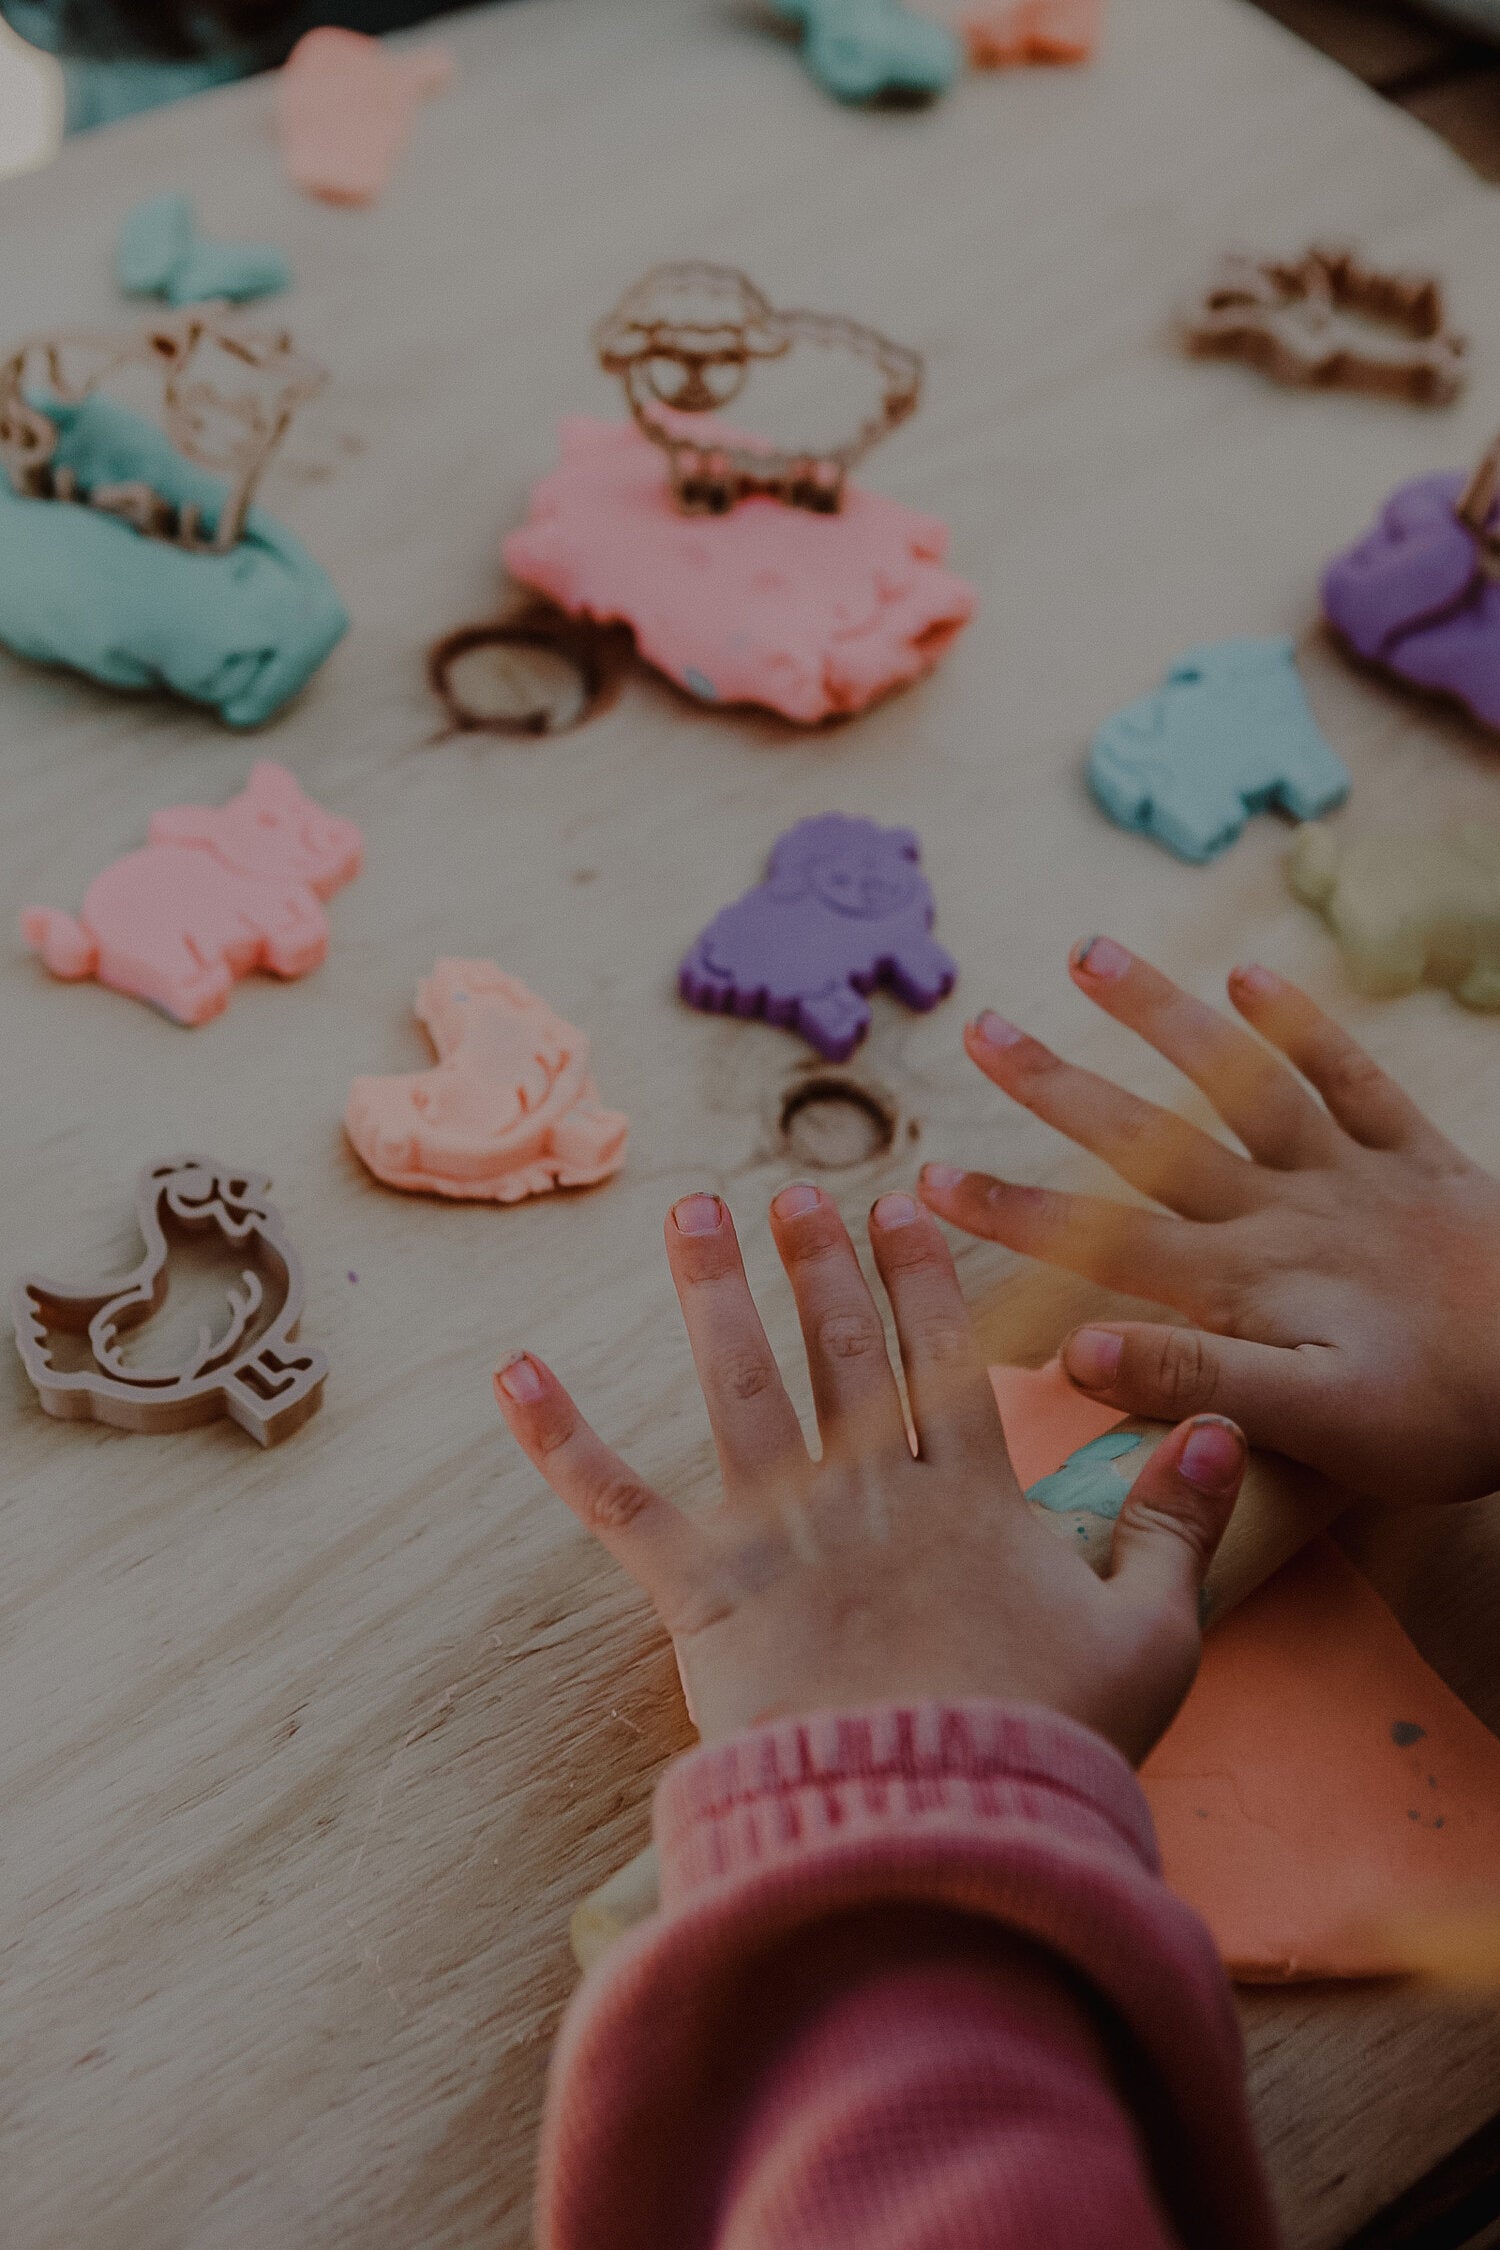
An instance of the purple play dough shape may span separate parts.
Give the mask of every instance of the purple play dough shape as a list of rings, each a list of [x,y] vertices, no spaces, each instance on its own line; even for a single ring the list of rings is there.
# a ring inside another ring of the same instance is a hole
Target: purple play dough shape
[[[720,912],[701,934],[680,967],[679,987],[684,999],[701,1009],[763,1019],[799,1032],[830,1061],[846,1060],[866,1034],[872,1013],[863,995],[883,983],[914,1009],[930,1009],[954,987],[955,961],[929,936],[936,910],[930,886],[919,870],[920,844],[913,831],[832,813],[800,821],[776,840],[766,880]]]
[[[1421,477],[1397,488],[1388,498],[1374,527],[1359,542],[1333,558],[1325,570],[1321,594],[1326,617],[1356,652],[1418,686],[1454,695],[1488,726],[1500,728],[1500,586],[1484,571],[1479,542],[1454,511],[1467,480],[1460,472]]]

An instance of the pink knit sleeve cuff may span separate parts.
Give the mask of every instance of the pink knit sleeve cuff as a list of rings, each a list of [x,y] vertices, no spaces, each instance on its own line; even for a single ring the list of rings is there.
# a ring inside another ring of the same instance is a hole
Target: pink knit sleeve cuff
[[[881,1706],[769,1723],[677,1760],[659,1784],[654,1811],[664,1906],[682,1905],[720,1882],[783,1870],[837,1848],[840,1855],[878,1849],[898,1836],[913,1843],[956,1836],[971,1853],[986,1833],[1040,1831],[1154,1876],[1160,1866],[1147,1804],[1130,1766],[1100,1736],[1043,1707],[974,1702]]]

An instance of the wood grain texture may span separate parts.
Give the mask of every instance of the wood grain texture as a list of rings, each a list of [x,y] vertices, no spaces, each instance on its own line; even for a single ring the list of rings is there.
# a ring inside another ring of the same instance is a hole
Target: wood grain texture
[[[1432,992],[1378,1007],[1352,998],[1322,926],[1284,895],[1272,820],[1205,871],[1107,827],[1080,779],[1087,735],[1197,638],[1293,632],[1316,710],[1357,775],[1348,827],[1494,811],[1495,751],[1460,723],[1347,671],[1312,626],[1317,568],[1398,477],[1470,459],[1490,432],[1491,382],[1446,416],[1275,391],[1245,372],[1178,359],[1168,315],[1226,247],[1356,236],[1371,256],[1443,269],[1482,370],[1500,365],[1491,199],[1427,133],[1234,0],[1117,0],[1095,69],[969,80],[931,112],[853,116],[831,106],[734,0],[522,0],[451,24],[457,86],[426,113],[386,203],[361,215],[303,203],[279,179],[263,82],[76,141],[53,170],[0,188],[6,333],[121,317],[108,275],[115,220],[138,197],[185,188],[211,233],[284,243],[299,275],[287,314],[334,379],[297,427],[264,497],[334,574],[354,628],[302,701],[250,745],[194,713],[0,660],[8,816],[0,835],[0,906],[67,905],[163,802],[225,798],[266,753],[367,831],[367,872],[333,903],[330,959],[303,984],[241,986],[225,1018],[191,1033],[97,987],[59,988],[14,948],[2,955],[6,1270],[86,1273],[122,1256],[137,1165],[186,1146],[267,1170],[308,1274],[305,1334],[333,1363],[323,1414],[271,1456],[224,1426],[162,1440],[49,1424],[7,1366],[3,1694],[3,2163],[8,2250],[515,2250],[524,2240],[544,2057],[569,1985],[568,1910],[642,1842],[652,1776],[686,1736],[666,1654],[639,1601],[509,1449],[488,1395],[496,1355],[528,1342],[560,1366],[611,1439],[679,1496],[708,1493],[710,1450],[658,1243],[667,1200],[704,1184],[733,1199],[776,1342],[795,1332],[762,1217],[785,1172],[776,1121],[804,1054],[786,1034],[693,1015],[671,993],[677,955],[793,818],[837,807],[917,826],[962,988],[923,1019],[883,1001],[856,1070],[898,1113],[892,1151],[830,1178],[851,1217],[928,1155],[1054,1180],[1082,1169],[963,1062],[960,1012],[991,1000],[1079,1058],[1178,1100],[1172,1077],[1072,993],[1062,969],[1070,940],[1103,926],[1210,995],[1237,958],[1267,958],[1331,1003],[1478,1157],[1500,1161],[1495,1026]],[[980,587],[982,616],[934,680],[849,727],[807,736],[767,719],[705,714],[644,677],[582,733],[532,746],[435,740],[421,651],[498,599],[497,542],[554,456],[557,414],[616,407],[586,348],[590,323],[649,262],[691,254],[742,264],[777,301],[845,309],[927,353],[928,403],[870,464],[869,482],[952,522],[954,563]],[[591,1032],[602,1095],[635,1121],[627,1171],[602,1191],[499,1212],[396,1197],[366,1178],[338,1132],[349,1078],[420,1061],[411,995],[438,953],[491,955]],[[1397,1991],[1248,1997],[1254,2095],[1295,2250],[1323,2250],[1472,2129],[1495,2100],[1500,2016],[1440,2017]],[[1418,1637],[1450,1676],[1489,1694],[1500,1524],[1476,1518],[1405,1571]],[[1089,1294],[970,1244],[961,1269],[995,1350],[1040,1359]]]

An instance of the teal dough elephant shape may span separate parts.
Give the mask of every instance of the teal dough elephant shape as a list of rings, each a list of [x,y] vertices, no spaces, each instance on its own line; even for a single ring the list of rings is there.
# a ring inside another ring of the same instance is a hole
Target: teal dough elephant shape
[[[1341,802],[1349,790],[1349,772],[1321,734],[1306,699],[1289,639],[1245,637],[1192,647],[1171,669],[1160,691],[1115,713],[1097,732],[1088,756],[1088,779],[1095,797],[1118,824],[1152,837],[1183,860],[1200,864],[1216,857],[1237,839],[1251,814],[1275,806],[1300,821],[1315,819]]]
[[[189,552],[98,508],[71,501],[21,496],[0,472],[0,643],[37,662],[69,666],[108,685],[129,689],[165,688],[215,709],[233,727],[259,725],[302,687],[347,628],[347,616],[324,572],[288,533],[258,507],[249,508],[238,542],[221,552]],[[180,455],[156,427],[110,400],[92,395],[75,404],[53,403],[45,411],[59,432],[53,468],[71,471],[81,492],[140,481],[180,509],[196,504],[210,525],[226,503],[224,481]]]
[[[958,41],[944,26],[912,11],[899,0],[771,0],[777,15],[803,29],[802,59],[814,80],[837,99],[858,102],[889,94],[935,95],[946,91],[960,73],[963,57]]]

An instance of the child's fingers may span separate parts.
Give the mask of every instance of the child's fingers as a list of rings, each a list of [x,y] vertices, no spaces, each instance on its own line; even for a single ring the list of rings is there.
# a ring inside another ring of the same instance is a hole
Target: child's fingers
[[[801,1430],[751,1295],[731,1217],[719,1196],[699,1193],[678,1200],[666,1221],[667,1253],[727,1487],[739,1488],[789,1468],[806,1469],[808,1457]]]
[[[948,1248],[933,1218],[908,1194],[897,1192],[880,1197],[870,1213],[870,1230],[875,1259],[892,1306],[921,1457],[941,1466],[955,1465],[983,1449],[987,1456],[1004,1455],[1004,1438],[994,1394]]]
[[[832,1201],[816,1187],[800,1183],[782,1190],[771,1204],[773,1234],[792,1287],[806,1348],[816,1413],[825,1449],[868,1455],[909,1450],[904,1416],[882,1323],[846,1229]]]
[[[1218,1231],[1189,1221],[1093,1197],[1017,1185],[931,1163],[920,1174],[922,1200],[942,1218],[972,1234],[999,1242],[1016,1252],[1073,1270],[1107,1287],[1192,1311],[1207,1293],[1209,1283],[1224,1276],[1228,1265]]]
[[[1229,995],[1237,1010],[1307,1078],[1321,1096],[1332,1116],[1363,1146],[1380,1149],[1409,1149],[1415,1153],[1439,1155],[1448,1145],[1409,1096],[1372,1060],[1353,1038],[1298,988],[1259,965],[1234,970],[1228,982]]]
[[[1185,1217],[1212,1220],[1244,1213],[1266,1200],[1261,1176],[1246,1160],[1182,1119],[1119,1088],[1105,1078],[1066,1063],[990,1010],[965,1029],[965,1050],[980,1069],[1018,1103],[1102,1159],[1135,1188]]]
[[[1258,1041],[1109,938],[1100,937],[1075,950],[1069,966],[1079,988],[1106,1012],[1133,1029],[1203,1090],[1217,1112],[1257,1160],[1279,1170],[1329,1161],[1337,1141],[1327,1114]]]
[[[1173,1421],[1197,1412],[1228,1416],[1245,1430],[1251,1442],[1304,1458],[1318,1445],[1333,1356],[1330,1347],[1319,1345],[1280,1346],[1148,1323],[1090,1324],[1073,1332],[1062,1345],[1062,1363],[1073,1383],[1096,1399],[1143,1418]]]
[[[1157,1447],[1133,1483],[1115,1525],[1109,1581],[1147,1612],[1161,1614],[1182,1609],[1196,1626],[1198,1597],[1238,1496],[1248,1457],[1245,1435],[1229,1420],[1204,1415],[1179,1426]]]
[[[531,1353],[520,1353],[500,1367],[494,1377],[495,1398],[514,1437],[552,1489],[647,1593],[669,1630],[700,1582],[707,1544],[697,1526],[643,1481],[591,1429],[553,1373]]]

